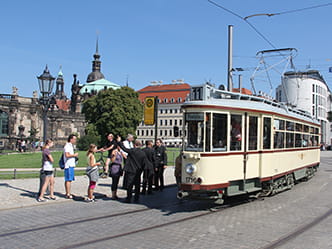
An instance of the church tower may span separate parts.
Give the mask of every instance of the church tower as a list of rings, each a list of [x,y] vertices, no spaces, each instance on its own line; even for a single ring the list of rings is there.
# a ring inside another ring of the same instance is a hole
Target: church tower
[[[98,39],[97,37],[96,46],[96,51],[94,55],[93,54],[94,59],[92,62],[92,72],[88,75],[87,79],[87,83],[89,83],[98,80],[103,79],[105,78],[103,74],[101,72],[101,65],[100,56],[98,52]]]
[[[57,77],[56,82],[56,90],[55,95],[56,99],[66,99],[66,95],[64,91],[64,82],[62,70],[62,67],[60,67],[60,70]]]

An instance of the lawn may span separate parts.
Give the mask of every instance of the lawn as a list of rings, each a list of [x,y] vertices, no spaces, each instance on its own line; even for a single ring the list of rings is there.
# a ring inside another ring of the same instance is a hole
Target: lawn
[[[15,153],[3,155],[0,155],[0,168],[2,169],[6,168],[11,169],[15,169],[34,168],[39,169],[41,166],[41,152],[35,152],[31,153],[27,152],[28,153]],[[176,158],[179,154],[180,151],[179,148],[167,148],[168,162],[168,166],[173,166]],[[79,159],[77,167],[81,167],[85,168],[87,166],[86,153],[85,151],[79,151]],[[19,178],[31,178],[40,176],[38,172],[23,172],[19,171],[16,177]],[[58,167],[58,162],[62,153],[60,150],[51,152],[55,162],[53,166]],[[0,172],[0,179],[13,179],[13,170],[10,172]],[[63,175],[63,171],[58,169],[57,172],[57,176]],[[78,171],[78,174],[83,174],[86,172],[82,171]],[[100,157],[100,154],[96,154],[97,161]],[[104,160],[106,160],[105,156],[108,154],[104,152]]]
[[[40,168],[41,166],[41,152],[35,152],[31,153],[17,153],[5,155],[0,155],[0,168]],[[85,153],[87,152],[82,151],[78,151],[80,160],[79,159],[77,167],[85,167],[87,163]],[[57,166],[62,152],[56,151],[58,152],[51,152],[55,162],[54,165]]]

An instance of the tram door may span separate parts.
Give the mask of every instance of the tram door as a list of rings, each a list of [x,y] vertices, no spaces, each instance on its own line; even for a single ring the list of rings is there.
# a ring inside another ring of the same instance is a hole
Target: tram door
[[[258,151],[259,145],[259,117],[255,115],[251,115],[245,112],[244,119],[244,142],[243,165],[243,177],[244,185],[243,183],[244,190],[255,187],[255,180],[259,175],[259,161],[260,159]]]

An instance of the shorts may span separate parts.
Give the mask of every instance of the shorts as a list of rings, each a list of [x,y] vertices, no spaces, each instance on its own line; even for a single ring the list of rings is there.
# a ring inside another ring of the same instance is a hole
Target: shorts
[[[44,175],[48,177],[53,176],[53,171],[50,171],[44,170]]]
[[[95,189],[97,183],[94,181],[90,181],[89,185],[89,189]]]
[[[64,172],[65,181],[73,181],[75,180],[74,173],[74,167],[68,167],[70,168],[66,168],[65,167]]]

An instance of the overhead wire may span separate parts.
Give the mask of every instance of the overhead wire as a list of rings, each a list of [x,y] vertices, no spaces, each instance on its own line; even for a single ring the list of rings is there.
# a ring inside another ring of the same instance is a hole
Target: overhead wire
[[[266,41],[269,45],[275,49],[277,49],[276,48],[272,42],[268,40],[266,36],[265,36],[251,23],[246,19],[257,16],[263,16],[263,15],[271,17],[272,16],[278,15],[282,15],[292,13],[304,11],[312,9],[324,7],[332,5],[332,3],[329,3],[312,6],[303,8],[285,11],[281,12],[273,13],[263,13],[255,14],[244,17],[243,17],[236,13],[211,0],[209,0],[207,1],[214,5],[235,16],[241,19],[247,23],[258,35]]]
[[[244,21],[262,38],[272,47],[275,49],[277,49],[275,45],[264,36],[256,27],[243,17],[233,11],[230,10],[215,2],[211,0],[209,0],[207,1],[214,5],[235,16]]]
[[[317,8],[324,7],[332,5],[332,3],[327,3],[325,4],[317,5],[309,7],[298,9],[291,10],[277,13],[269,14],[272,15],[280,15],[292,13],[297,12],[299,12],[312,9]]]

